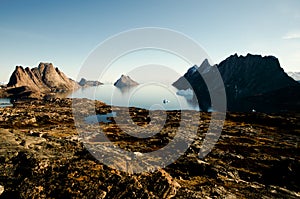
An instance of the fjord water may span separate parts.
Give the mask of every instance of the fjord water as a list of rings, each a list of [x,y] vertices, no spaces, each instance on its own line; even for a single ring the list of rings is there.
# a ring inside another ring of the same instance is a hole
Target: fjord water
[[[5,107],[12,106],[12,105],[9,98],[0,98],[0,107]]]
[[[84,98],[100,100],[109,105],[128,107],[135,107],[148,109],[153,110],[199,110],[198,104],[192,100],[187,97],[177,95],[176,93],[178,90],[172,86],[165,86],[158,84],[142,84],[138,86],[128,88],[128,87],[120,89],[110,84],[107,84],[94,87],[81,88],[73,93],[68,97],[77,98]]]

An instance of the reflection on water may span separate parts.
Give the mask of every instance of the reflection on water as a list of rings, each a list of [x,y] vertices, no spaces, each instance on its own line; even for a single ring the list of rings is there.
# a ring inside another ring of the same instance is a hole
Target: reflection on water
[[[180,96],[176,94],[178,90],[172,86],[167,87],[163,85],[152,83],[154,84],[142,84],[138,86],[134,87],[124,88],[120,89],[112,85],[101,85],[96,87],[92,87],[82,88],[76,91],[71,95],[67,96],[74,98],[83,98],[94,99],[102,101],[109,105],[131,107],[136,107],[154,110],[156,109],[167,110],[199,110],[198,102],[189,96]],[[164,100],[168,100],[168,103],[163,103]]]
[[[0,107],[7,107],[12,106],[12,105],[9,98],[0,98]]]
[[[92,115],[85,118],[85,122],[89,124],[100,123],[98,122],[108,123],[113,122],[107,118],[111,117],[115,117],[116,116],[116,112],[111,112],[113,113],[102,114]]]
[[[69,92],[64,92],[52,93],[45,96],[46,99],[55,98],[65,98],[69,97],[72,93],[72,91],[67,91]]]

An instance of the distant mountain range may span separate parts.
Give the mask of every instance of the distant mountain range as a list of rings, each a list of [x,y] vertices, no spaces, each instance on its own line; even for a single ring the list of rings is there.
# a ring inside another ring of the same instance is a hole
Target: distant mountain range
[[[209,80],[212,90],[217,93],[225,89],[228,111],[251,111],[253,110],[263,112],[300,111],[300,84],[291,77],[297,78],[298,73],[292,73],[286,74],[280,66],[278,59],[272,56],[265,56],[255,55],[239,56],[236,54],[229,57],[217,65],[210,65],[207,59],[199,66],[193,66],[181,77],[177,81],[173,83],[173,86],[181,90],[191,89],[195,92],[194,99],[197,99],[200,107],[204,112],[212,108],[218,111],[218,105],[211,103],[210,95],[204,79]],[[58,93],[66,93],[82,87],[91,86],[97,86],[103,84],[100,82],[83,79],[78,83],[68,77],[51,63],[40,63],[39,66],[31,69],[17,66],[11,76],[8,84],[0,87],[0,97],[21,98],[39,98]],[[140,85],[135,81],[128,76],[123,75],[113,84],[117,87],[121,88]],[[221,77],[221,83],[216,81],[215,76],[219,70]]]
[[[259,55],[255,55],[239,56],[236,54],[229,57],[217,65],[211,66],[206,59],[200,66],[193,66],[183,76],[173,83],[174,87],[185,90],[185,89],[192,88],[195,93],[201,109],[205,111],[212,107],[209,93],[203,77],[206,78],[213,77],[217,69],[218,69],[223,80],[227,98],[227,109],[230,111],[250,111],[254,110],[264,112],[293,111],[300,111],[300,84],[286,74],[280,66],[278,59],[272,56],[263,57]],[[220,85],[213,85],[216,90]]]

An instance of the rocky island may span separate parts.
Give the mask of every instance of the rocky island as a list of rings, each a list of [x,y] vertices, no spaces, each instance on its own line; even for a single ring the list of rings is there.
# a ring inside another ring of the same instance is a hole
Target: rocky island
[[[104,84],[98,81],[86,80],[85,78],[81,78],[81,79],[78,83],[80,86],[84,87],[97,86],[102,85]]]
[[[121,75],[121,77],[114,83],[114,87],[115,86],[119,88],[129,87],[133,87],[139,85],[139,83],[138,83],[130,78],[130,77],[125,75]]]

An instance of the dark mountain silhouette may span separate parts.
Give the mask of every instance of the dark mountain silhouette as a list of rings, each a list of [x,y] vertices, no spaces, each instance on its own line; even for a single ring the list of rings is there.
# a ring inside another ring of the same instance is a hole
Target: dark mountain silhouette
[[[227,98],[227,109],[230,111],[250,111],[254,109],[257,111],[266,112],[291,111],[299,111],[300,84],[287,75],[281,67],[277,58],[272,56],[264,56],[247,54],[247,56],[239,56],[236,54],[229,57],[217,65],[211,66],[206,59],[200,67],[194,66],[189,69],[185,75],[172,84],[177,88],[182,89],[193,88],[198,100],[201,109],[207,111],[212,106],[208,90],[203,77],[207,78],[214,77],[214,73],[218,69],[223,80]],[[212,87],[218,90],[218,85],[214,85]],[[209,82],[214,83],[213,79]]]

